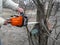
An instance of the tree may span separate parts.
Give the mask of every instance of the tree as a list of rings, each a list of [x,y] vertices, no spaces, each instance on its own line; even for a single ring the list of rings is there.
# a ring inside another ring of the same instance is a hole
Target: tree
[[[34,2],[37,8],[37,18],[36,18],[37,20],[36,21],[39,22],[39,24],[37,24],[33,27],[33,29],[36,28],[37,25],[38,25],[39,28],[39,33],[40,35],[39,35],[39,45],[47,45],[47,40],[49,35],[50,35],[50,32],[47,24],[48,22],[47,22],[47,19],[49,19],[49,17],[51,16],[51,12],[52,12],[53,7],[54,3],[53,0],[33,0],[34,3]],[[56,15],[56,13],[58,9],[58,7],[55,7],[55,10],[53,15]],[[45,9],[46,6],[48,7]],[[47,2],[48,2],[48,3]],[[46,3],[47,3],[47,4]],[[46,5],[45,4],[46,4]]]

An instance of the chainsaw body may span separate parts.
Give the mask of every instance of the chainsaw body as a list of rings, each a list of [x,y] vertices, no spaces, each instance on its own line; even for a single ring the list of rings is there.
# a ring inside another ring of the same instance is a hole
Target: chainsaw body
[[[26,26],[28,21],[28,18],[26,16],[20,15],[18,16],[12,16],[10,19],[10,24],[13,26],[20,26],[18,27]]]

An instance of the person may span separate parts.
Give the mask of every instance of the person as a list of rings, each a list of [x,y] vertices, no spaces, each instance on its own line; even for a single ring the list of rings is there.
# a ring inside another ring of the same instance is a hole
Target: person
[[[2,13],[2,7],[6,7],[19,12],[20,14],[20,12],[24,12],[23,8],[21,8],[18,6],[20,5],[16,3],[11,0],[0,0],[0,26],[6,23],[6,20],[5,19],[1,17]],[[2,5],[2,3],[3,3],[3,4]]]

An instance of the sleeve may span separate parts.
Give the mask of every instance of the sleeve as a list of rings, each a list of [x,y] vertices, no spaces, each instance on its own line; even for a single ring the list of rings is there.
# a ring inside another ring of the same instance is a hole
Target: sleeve
[[[19,8],[19,4],[16,3],[11,0],[3,0],[3,3],[4,7],[7,7],[11,9],[16,10]]]

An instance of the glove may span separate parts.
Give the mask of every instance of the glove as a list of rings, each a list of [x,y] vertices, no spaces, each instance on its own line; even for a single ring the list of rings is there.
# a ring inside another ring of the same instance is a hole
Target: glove
[[[4,18],[0,17],[0,25],[1,27],[4,23],[5,25],[6,20]]]
[[[24,10],[23,8],[18,8],[18,12],[20,13],[25,11]]]

